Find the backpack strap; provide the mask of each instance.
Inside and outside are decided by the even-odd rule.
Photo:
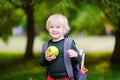
[[[47,49],[49,41],[45,42],[42,46],[42,56],[45,56],[45,54],[44,54]],[[48,70],[46,70],[46,80],[47,78]]]
[[[42,53],[45,53],[46,49],[47,49],[49,41],[45,42],[42,46]]]
[[[49,41],[45,42],[42,46],[42,55],[40,57],[39,61],[41,66],[46,66],[46,63],[44,63],[45,61],[44,56],[45,58],[45,54],[44,54],[46,51],[48,44]]]
[[[70,79],[70,80],[74,80],[73,68],[72,67],[71,59],[67,53],[66,51],[69,49],[71,49],[72,41],[74,41],[70,38],[65,38],[64,45],[64,61],[66,70]]]

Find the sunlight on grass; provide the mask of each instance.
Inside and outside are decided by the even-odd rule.
[[[106,67],[107,69],[110,65],[110,63],[108,62],[102,62],[100,63],[94,67],[96,68],[94,69],[102,71],[103,72]],[[101,69],[102,70],[100,70],[100,69]]]
[[[90,54],[86,55],[87,60],[86,63],[87,66],[89,70],[88,75],[88,80],[119,80],[120,78],[120,69],[117,67],[120,66],[119,64],[115,65],[110,63],[110,59],[112,54],[110,53],[93,53],[95,54]]]

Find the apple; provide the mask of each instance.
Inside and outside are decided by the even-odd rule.
[[[59,52],[58,48],[54,46],[49,46],[47,49],[47,54],[54,56],[58,56]]]

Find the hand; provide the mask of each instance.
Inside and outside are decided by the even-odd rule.
[[[74,57],[78,57],[78,56],[77,52],[71,49],[70,49],[68,50],[67,51],[67,52],[70,58],[71,56],[71,58]]]
[[[47,61],[51,61],[57,58],[56,57],[56,56],[49,55],[46,51],[45,56],[45,57]]]

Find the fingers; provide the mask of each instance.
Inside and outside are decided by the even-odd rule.
[[[77,57],[78,56],[77,52],[73,51],[75,50],[70,49],[68,50],[67,51],[67,52],[70,58],[71,57]]]
[[[86,68],[82,68],[79,70],[83,73],[88,73],[88,69]]]
[[[47,61],[51,61],[57,58],[55,57],[57,56],[53,56],[46,53],[45,56],[45,57]]]

